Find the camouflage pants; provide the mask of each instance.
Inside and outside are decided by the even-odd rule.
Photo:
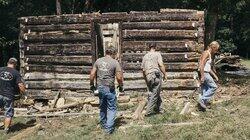
[[[160,107],[162,102],[162,100],[160,96],[161,89],[162,83],[162,76],[160,72],[154,72],[147,75],[147,82],[148,82],[147,84],[149,92],[148,98],[148,102],[147,106],[146,115],[152,114],[154,113],[158,113],[160,111]]]

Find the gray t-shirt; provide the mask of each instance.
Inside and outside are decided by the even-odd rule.
[[[114,59],[109,56],[104,56],[106,57],[98,58],[93,67],[97,69],[97,85],[109,86],[110,87],[115,87],[114,81],[115,83],[115,78],[116,72],[121,72],[122,70],[120,65],[118,61]]]
[[[146,73],[147,74],[157,71],[160,71],[159,66],[159,64],[163,63],[162,57],[160,53],[161,52],[148,52],[143,58],[142,65],[141,67]]]

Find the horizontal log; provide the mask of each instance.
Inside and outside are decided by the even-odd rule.
[[[26,62],[29,64],[50,64],[50,65],[54,64],[61,65],[59,64],[68,65],[80,65],[91,66],[92,64],[92,56],[57,56],[41,55],[26,55]]]
[[[163,52],[197,52],[201,52],[201,49],[199,48],[203,48],[200,45],[195,42],[191,41],[123,41],[122,46],[122,48],[123,52],[128,51],[135,51],[133,52],[142,51],[148,51],[149,49],[149,45],[153,43],[157,44],[156,45],[156,50]]]
[[[198,37],[197,31],[193,30],[124,30],[122,34],[124,39],[158,39],[156,38],[165,39],[194,39]]]
[[[176,72],[187,71],[185,72],[190,71],[196,71],[198,68],[198,63],[192,62],[186,62],[181,63],[165,63],[165,65],[167,72]],[[140,71],[141,69],[141,63],[135,63],[123,62],[122,65],[123,65],[123,69],[127,72],[132,71]]]
[[[195,52],[188,52],[184,53],[161,53],[163,60],[163,62],[198,62],[199,56],[200,58],[200,54],[199,54]],[[142,60],[144,56],[147,53],[123,53],[122,60],[123,61],[134,62],[138,62],[136,61],[142,62]]]
[[[122,29],[160,29],[177,30],[185,29],[187,30],[191,30],[195,29],[198,25],[198,22],[194,21],[165,21],[163,22],[126,22],[122,23]]]
[[[156,12],[143,12],[131,13],[130,12],[128,21],[136,22],[137,21],[160,21],[164,20],[173,21],[188,21],[192,20],[197,21],[199,20],[199,17],[196,11],[195,11],[191,13],[187,12],[182,12],[181,14],[177,12],[160,13]]]
[[[60,24],[58,25],[31,25],[23,26],[22,25],[21,30],[23,30],[23,32],[41,32],[58,31],[67,31],[72,30],[89,31],[91,29],[90,24],[63,24],[65,25]]]
[[[177,9],[163,8],[165,9],[160,9],[160,12],[163,13],[169,13],[173,12],[178,13],[190,13],[197,12],[197,10],[187,9]]]
[[[167,79],[196,79],[198,75],[198,73],[196,72],[166,72],[167,76]],[[141,73],[124,73],[123,76],[124,74],[124,79],[125,81],[130,80],[136,80],[143,79],[143,74]]]
[[[68,15],[63,15],[57,16],[59,15],[42,16],[37,16],[23,17],[19,18],[19,20],[21,24],[30,25],[42,25],[59,24],[66,24],[83,23],[90,23],[94,15],[90,14],[66,14]]]
[[[88,90],[90,89],[89,82],[90,81],[81,80],[75,81],[61,80],[63,81],[55,80],[49,80],[47,81],[26,81],[26,88],[29,89],[49,89],[58,90],[62,89],[75,90]]]
[[[39,81],[40,80],[54,80],[52,79],[61,80],[89,80],[89,75],[87,74],[66,74],[54,73],[38,72],[32,72],[30,73],[25,73],[24,77],[25,81],[30,81],[35,80]]]
[[[29,66],[25,66],[25,71],[28,72],[46,72],[63,73],[67,73],[84,74],[89,74],[92,67],[93,66],[66,66],[50,65],[27,65]]]
[[[184,89],[187,90],[196,89],[198,87],[198,83],[197,80],[191,79],[169,79],[171,80],[167,80],[162,83],[162,89],[173,90],[180,90]],[[133,80],[129,81],[124,81],[124,89],[127,90],[141,90],[146,89],[146,84],[144,80]]]
[[[82,33],[63,34],[49,34],[51,33],[45,34],[47,33],[43,34],[31,34],[27,33],[22,36],[22,38],[23,40],[31,42],[39,42],[43,41],[47,43],[47,42],[51,42],[66,41],[87,41],[91,39],[91,38],[90,34]]]
[[[92,48],[91,44],[86,43],[84,44],[28,44],[24,46],[26,47],[22,49],[24,50],[26,55],[38,55],[36,54],[43,55],[85,55],[92,54]]]

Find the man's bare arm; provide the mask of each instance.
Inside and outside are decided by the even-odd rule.
[[[26,88],[25,87],[24,83],[19,83],[18,85],[20,93],[22,94],[25,93]]]
[[[94,67],[93,67],[90,74],[90,85],[94,85],[94,81],[96,76],[97,69]]]
[[[122,71],[118,71],[117,73],[116,71],[116,77],[117,81],[120,86],[123,86],[123,72]]]
[[[166,79],[167,78],[166,75],[166,71],[165,67],[163,63],[160,63],[159,66],[160,69],[163,74],[163,78]]]

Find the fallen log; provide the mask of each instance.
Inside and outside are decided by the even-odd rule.
[[[26,55],[87,55],[92,54],[92,49],[91,44],[87,43],[83,44],[29,44],[25,45],[25,48],[22,48],[24,51]]]
[[[143,117],[142,112],[147,103],[147,101],[145,100],[141,100],[143,101],[140,101],[138,106],[136,110],[133,115],[133,119],[135,120],[139,119],[139,120],[143,119]]]
[[[183,53],[161,53],[163,60],[163,62],[198,62],[199,56],[200,58],[200,54],[199,54],[195,52],[187,52]],[[122,61],[134,62],[138,62],[136,61],[142,62],[142,60],[144,56],[147,53],[123,53]]]
[[[184,107],[180,113],[180,115],[183,115],[188,113],[190,108],[190,102],[187,102]]]
[[[51,108],[55,108],[55,107],[60,96],[61,91],[60,90],[54,98],[53,102],[51,106]]]
[[[122,37],[125,39],[158,39],[156,38],[165,39],[194,39],[198,37],[198,35],[197,31],[193,30],[125,30],[124,32],[123,30]]]
[[[92,64],[92,56],[59,56],[41,55],[27,55],[25,56],[26,60],[26,63],[31,64],[38,64],[54,65],[54,64],[57,65],[75,65],[73,66],[80,65],[91,66]]]
[[[63,105],[63,106],[57,108],[53,108],[42,110],[39,111],[41,112],[50,112],[57,111],[63,109],[65,109],[78,106],[79,105],[84,104],[84,101],[77,101],[79,102],[75,102]]]
[[[21,31],[22,30],[25,32],[40,32],[57,31],[67,31],[72,30],[89,31],[90,29],[90,24],[66,24],[64,25],[60,24],[58,25],[29,25],[21,27]]]
[[[66,66],[50,65],[27,65],[29,66],[25,66],[26,73],[27,72],[48,72],[63,73],[67,73],[84,74],[89,74],[92,67],[90,66]]]
[[[41,128],[41,124],[36,124],[35,126],[27,128],[20,133],[19,133],[16,135],[10,138],[9,140],[22,140],[26,138],[30,135],[37,131]]]
[[[191,41],[123,41],[122,46],[122,51],[124,52],[135,51],[133,52],[142,51],[148,51],[149,49],[149,45],[153,43],[154,42],[156,45],[156,49],[157,51],[161,51],[162,53],[167,52],[201,52],[203,47],[202,44],[198,44],[195,42]]]
[[[160,29],[177,30],[185,29],[188,30],[192,30],[196,28],[199,23],[195,21],[166,21],[162,22],[126,22],[122,23],[122,29]]]

